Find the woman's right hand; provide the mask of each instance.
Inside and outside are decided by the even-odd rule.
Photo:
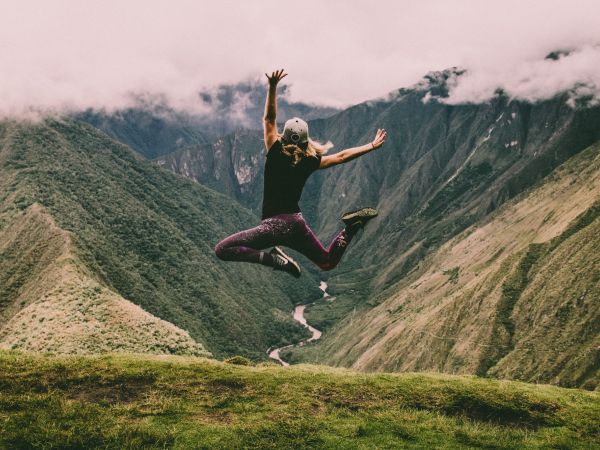
[[[288,75],[284,73],[284,69],[283,69],[273,72],[272,72],[271,76],[269,76],[266,72],[265,74],[268,80],[269,85],[275,87],[276,87],[279,81],[286,76]]]
[[[380,147],[384,144],[387,134],[385,130],[386,129],[378,129],[375,138],[371,143],[373,147],[373,149],[376,149]]]

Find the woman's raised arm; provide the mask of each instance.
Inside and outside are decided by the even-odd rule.
[[[264,141],[267,152],[277,139],[277,132],[276,115],[277,111],[276,98],[276,90],[278,82],[288,74],[285,74],[283,69],[271,73],[271,76],[265,74],[268,80],[269,86],[265,106],[265,111],[263,123],[264,137]]]
[[[320,163],[319,169],[322,169],[347,162],[365,154],[380,147],[384,144],[387,134],[384,129],[380,129],[379,128],[373,141],[362,146],[346,149],[332,155],[323,156]]]

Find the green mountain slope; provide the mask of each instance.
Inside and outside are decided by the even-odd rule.
[[[597,393],[539,385],[432,374],[360,374],[343,370],[310,366],[287,368],[269,366],[241,367],[198,358],[121,356],[55,358],[0,352],[0,448],[172,448],[349,449],[396,448],[422,449],[493,448],[497,449],[562,448],[595,448],[600,445],[600,400]]]
[[[371,204],[378,207],[380,215],[348,252],[348,263],[341,272],[332,273],[329,280],[333,293],[344,295],[353,289],[358,295],[348,297],[363,298],[378,294],[402,278],[427,254],[544,177],[560,164],[600,139],[600,108],[575,110],[567,106],[563,97],[533,105],[499,98],[489,104],[475,105],[445,105],[433,102],[423,103],[424,91],[407,91],[393,101],[359,105],[329,119],[312,124],[315,132],[345,146],[350,142],[366,142],[378,126],[389,130],[389,140],[381,150],[367,155],[357,161],[323,173],[323,183],[315,193],[319,195],[316,210],[328,212],[317,216],[318,228],[323,236],[331,235],[339,225],[334,211],[339,211],[341,202],[344,208]]]
[[[205,144],[211,141],[212,137],[200,127],[197,121],[188,114],[177,112],[165,106],[149,106],[145,108],[131,108],[109,114],[90,110],[75,115],[76,119],[86,122],[107,134],[114,139],[126,145],[149,158],[154,158],[161,155],[173,152],[181,148],[192,145]]]
[[[59,228],[51,217],[39,204],[35,203],[13,219],[0,233],[0,347],[63,353],[94,353],[112,351],[209,355],[204,348],[193,340],[188,333],[163,320],[158,319],[120,296],[100,283],[73,252],[71,234]]]
[[[472,373],[537,382],[548,382],[594,389],[600,384],[600,302],[600,142],[568,160],[532,190],[510,201],[482,221],[450,240],[426,258],[402,280],[371,299],[354,314],[324,335],[323,342],[309,350],[304,357],[314,361],[344,365],[363,370],[433,370],[454,373]],[[308,314],[308,320],[318,327],[318,316]],[[400,263],[407,255],[397,254]]]
[[[25,219],[32,205],[39,204],[61,230],[69,234],[77,261],[98,285],[188,332],[190,336],[218,357],[237,353],[265,359],[267,347],[306,335],[305,330],[288,317],[294,302],[320,294],[315,283],[307,277],[299,282],[261,267],[221,262],[214,255],[213,246],[226,235],[254,224],[257,219],[237,204],[222,195],[160,169],[91,127],[74,121],[50,121],[34,124],[5,122],[0,125],[0,207],[0,233],[6,233],[11,224]],[[15,275],[3,278],[2,292],[6,292],[1,305],[4,324],[29,302],[15,305],[28,278],[28,271],[44,270],[15,262],[6,269]]]

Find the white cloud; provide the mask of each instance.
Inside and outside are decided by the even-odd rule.
[[[596,1],[427,1],[316,1],[291,2],[280,0],[243,1],[139,0],[0,0],[0,115],[16,114],[33,109],[119,108],[131,104],[137,93],[163,94],[173,105],[191,110],[203,107],[193,95],[201,88],[239,81],[283,66],[290,74],[285,80],[293,85],[291,99],[342,106],[373,98],[400,87],[414,84],[424,73],[452,66],[464,67],[469,72],[452,91],[453,101],[475,101],[487,99],[496,87],[502,87],[517,97],[541,99],[576,83],[597,96],[599,81],[592,67],[599,67],[597,46],[600,41],[600,4]],[[558,48],[574,48],[579,50],[557,62],[543,61],[543,55]]]
[[[580,98],[589,97],[596,101],[600,98],[600,46],[592,46],[586,45],[581,48],[572,50],[568,55],[562,56],[559,60],[545,59],[518,61],[504,67],[475,68],[459,77],[450,91],[447,103],[456,103],[469,102],[474,103],[487,101],[492,97],[497,89],[502,89],[509,97],[531,101],[532,102],[549,98],[559,92],[571,91],[571,98]]]

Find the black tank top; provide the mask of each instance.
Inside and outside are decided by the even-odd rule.
[[[292,165],[292,158],[283,153],[283,145],[278,139],[271,147],[267,154],[265,166],[263,203],[262,212],[262,219],[279,214],[301,212],[298,204],[305,183],[310,174],[319,168],[321,155],[303,157],[296,165]]]

